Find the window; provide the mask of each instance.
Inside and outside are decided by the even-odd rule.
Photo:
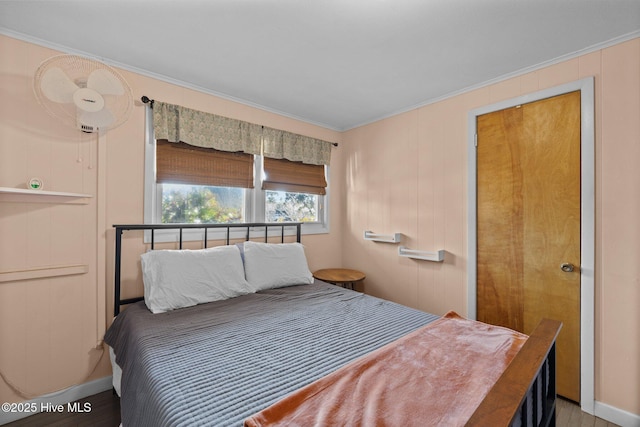
[[[165,103],[155,102],[153,109],[147,107],[145,157],[145,192],[144,223],[229,223],[252,222],[304,222],[303,234],[328,233],[328,184],[326,178],[332,143]],[[167,231],[156,236],[161,241],[174,240],[177,233]],[[193,230],[193,239],[202,238],[195,235],[201,231]],[[314,166],[301,161],[320,163]],[[190,240],[188,233],[184,238]]]
[[[326,192],[325,166],[312,165],[281,159],[264,158],[263,169],[263,179],[261,187],[265,192],[265,221],[270,222],[302,222],[319,223],[323,221],[320,215]]]
[[[310,165],[284,160],[264,159],[260,156],[221,152],[189,146],[185,144],[151,140],[146,144],[145,201],[145,223],[231,223],[254,222],[304,222],[303,234],[328,233],[326,174],[328,167]],[[286,179],[292,174],[305,177],[300,187],[290,183]],[[157,234],[158,241],[173,239],[171,230]],[[201,235],[194,235],[192,239],[201,239]],[[183,239],[190,240],[188,232]]]
[[[177,184],[158,184],[161,194],[160,201],[161,223],[240,223],[245,222],[245,189],[240,188]]]
[[[320,222],[320,213],[319,196],[314,194],[267,190],[265,193],[266,202],[265,203],[265,222],[295,222],[316,223]]]
[[[182,143],[172,143],[165,140],[157,140],[155,154],[155,183],[157,187],[157,209],[156,222],[167,223],[230,223],[245,222],[246,205],[245,207],[246,191],[254,186],[254,156],[244,153],[224,152],[212,149],[196,147]]]

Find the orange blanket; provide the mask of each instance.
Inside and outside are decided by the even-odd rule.
[[[523,344],[527,336],[514,331],[462,318],[453,312],[448,312],[444,317],[344,366],[336,371],[293,393],[271,406],[245,420],[244,427],[279,426],[462,426],[467,421]]]

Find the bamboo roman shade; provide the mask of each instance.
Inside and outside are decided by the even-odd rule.
[[[289,192],[306,193],[321,195],[325,195],[327,183],[325,177],[325,167],[322,165],[305,164],[284,159],[275,159],[264,157],[264,166],[265,178],[262,185],[263,190],[285,191]]]
[[[167,183],[201,185],[227,187],[253,188],[253,155],[245,153],[227,152],[206,148],[197,147],[180,142],[176,143],[165,140],[156,140],[156,183]]]

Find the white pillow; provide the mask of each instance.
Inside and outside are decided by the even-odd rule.
[[[141,259],[144,287],[144,299],[147,306],[152,313],[160,313],[176,309],[213,301],[227,299],[252,292],[251,288],[245,279],[243,266],[239,250],[236,246],[231,245],[199,250],[154,250],[141,255]]]
[[[246,278],[252,288],[256,291],[287,286],[313,283],[313,277],[308,267],[303,245],[298,243],[272,244],[247,241],[244,245],[244,265]]]

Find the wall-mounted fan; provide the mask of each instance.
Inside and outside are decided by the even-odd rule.
[[[37,99],[51,115],[61,120],[66,124],[88,133],[115,128],[125,122],[129,117],[133,104],[133,97],[131,89],[122,76],[114,69],[100,62],[75,55],[60,55],[48,59],[41,63],[34,76],[34,90]]]

